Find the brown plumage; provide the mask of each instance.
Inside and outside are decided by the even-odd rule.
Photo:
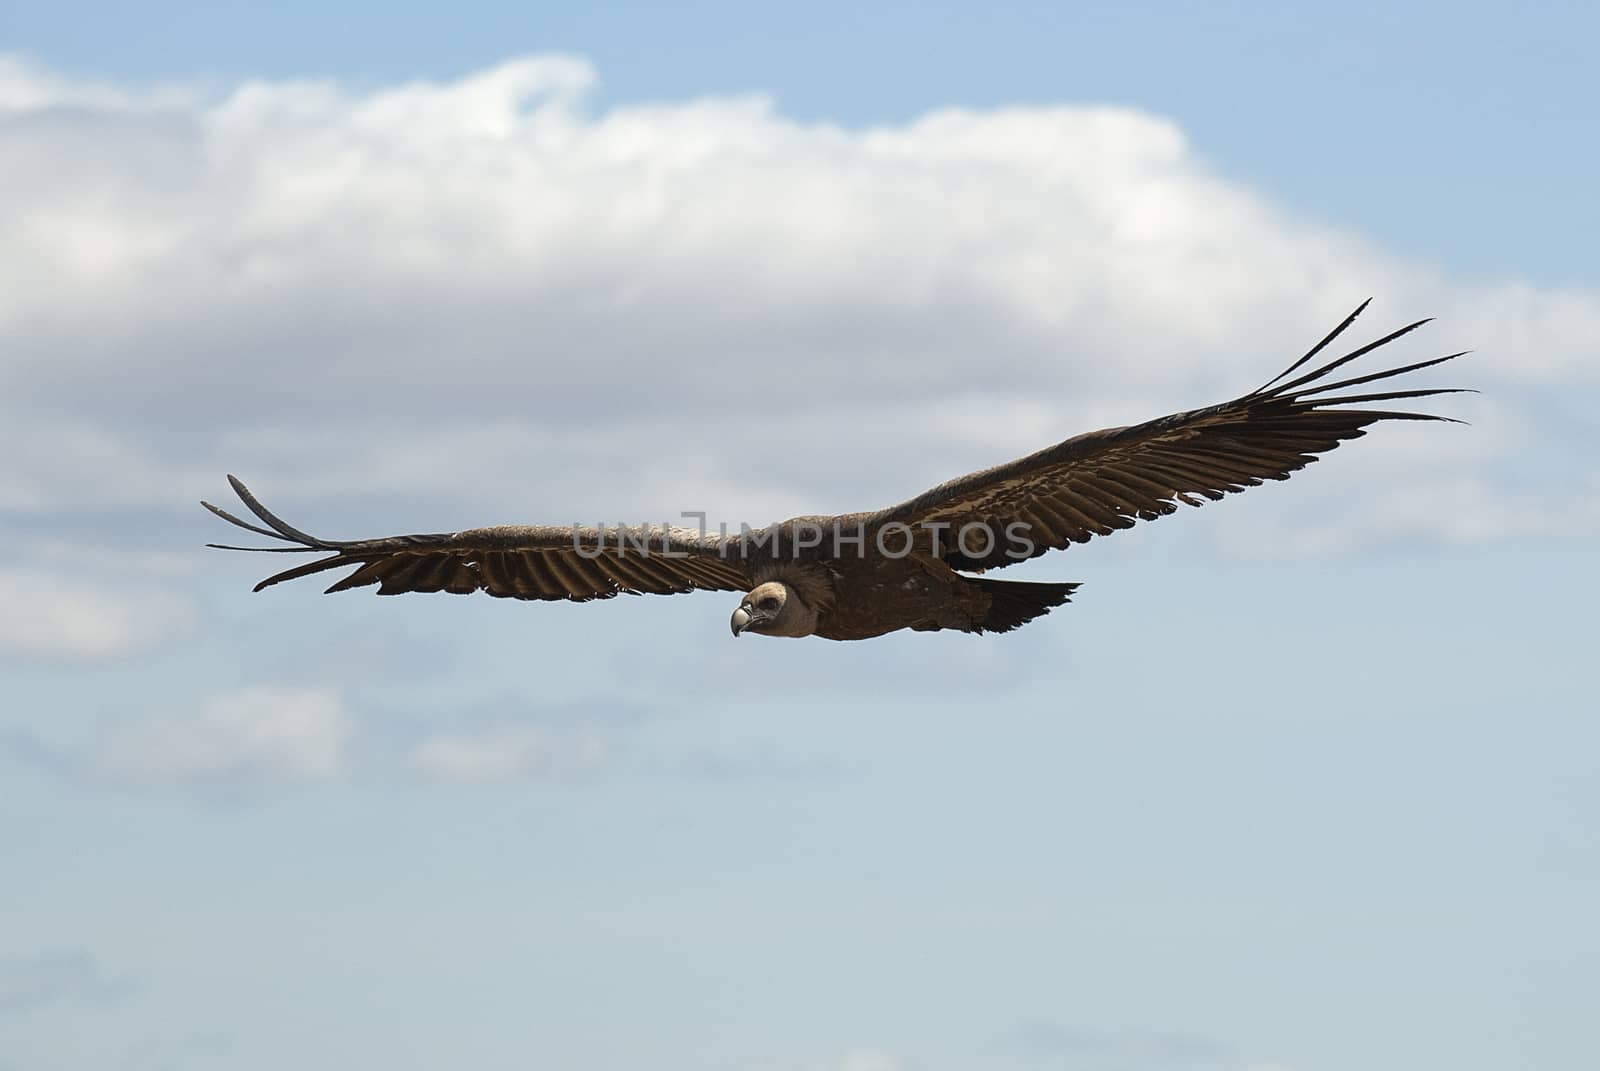
[[[1085,433],[1006,464],[960,477],[883,511],[796,519],[725,537],[685,528],[509,526],[351,541],[321,540],[291,527],[264,508],[238,479],[228,478],[241,500],[266,527],[250,523],[206,502],[205,507],[234,525],[292,546],[221,548],[287,552],[327,552],[327,556],[268,577],[256,589],[328,570],[356,567],[327,592],[375,585],[379,594],[443,591],[535,600],[585,601],[622,594],[667,594],[700,590],[747,592],[732,619],[733,632],[859,640],[904,629],[1008,632],[1066,602],[1078,584],[997,581],[960,572],[998,568],[1176,511],[1178,502],[1194,505],[1289,475],[1383,420],[1447,420],[1432,414],[1348,407],[1456,392],[1448,389],[1364,390],[1356,389],[1453,359],[1459,353],[1335,381],[1332,372],[1426,323],[1421,320],[1305,373],[1297,374],[1355,321],[1365,302],[1311,350],[1268,384],[1231,401],[1130,426]]]

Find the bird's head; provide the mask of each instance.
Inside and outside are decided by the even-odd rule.
[[[769,581],[754,588],[745,596],[731,618],[731,628],[735,637],[747,632],[775,636],[798,637],[808,636],[814,631],[817,621],[816,612],[805,603],[794,589],[780,581]]]

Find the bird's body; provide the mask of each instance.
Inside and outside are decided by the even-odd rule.
[[[328,592],[376,584],[379,594],[446,591],[535,600],[589,601],[624,594],[666,594],[698,590],[747,592],[732,620],[733,632],[857,641],[899,630],[1009,632],[1068,600],[1077,583],[1010,582],[969,574],[999,568],[1177,511],[1177,503],[1196,505],[1271,479],[1280,481],[1379,420],[1446,420],[1434,415],[1347,406],[1449,393],[1431,389],[1333,395],[1327,393],[1399,376],[1461,355],[1456,354],[1331,383],[1327,374],[1421,325],[1412,324],[1311,371],[1288,380],[1354,321],[1360,307],[1307,354],[1264,387],[1227,403],[1070,438],[1017,461],[958,478],[888,509],[836,516],[799,517],[757,530],[721,531],[660,527],[508,526],[354,541],[322,540],[293,528],[265,509],[237,478],[228,478],[244,503],[267,527],[251,524],[207,503],[207,508],[237,526],[292,546],[226,549],[328,552],[328,556],[269,577],[256,588],[344,566],[356,567]]]
[[[917,631],[948,629],[970,632],[1007,631],[1065,601],[1077,583],[1044,584],[997,581],[965,576],[931,554],[918,552],[899,556],[852,552],[857,543],[875,539],[874,530],[861,519],[851,518],[840,529],[843,554],[834,550],[832,527],[809,528],[820,519],[804,517],[805,532],[822,531],[825,543],[795,560],[763,564],[751,571],[752,590],[773,582],[795,591],[803,604],[817,613],[814,627],[802,634],[837,640],[866,639],[907,628]],[[1036,608],[1023,618],[1024,604]],[[997,607],[995,591],[1003,593]]]

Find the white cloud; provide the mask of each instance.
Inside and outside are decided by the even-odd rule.
[[[0,253],[0,448],[25,460],[0,476],[0,509],[56,516],[97,508],[187,508],[233,468],[284,509],[350,492],[429,502],[415,522],[428,528],[506,520],[634,519],[687,508],[760,523],[777,514],[872,507],[1077,431],[1214,400],[1264,380],[1363,296],[1380,294],[1368,333],[1428,312],[1443,321],[1400,354],[1408,359],[1470,345],[1481,352],[1428,382],[1464,382],[1516,399],[1518,435],[1496,435],[1501,457],[1546,432],[1526,413],[1552,385],[1590,387],[1599,380],[1600,292],[1464,282],[1283,210],[1209,170],[1172,122],[1128,109],[1069,106],[935,112],[908,123],[859,131],[793,121],[762,98],[711,99],[590,112],[585,100],[596,74],[579,58],[517,60],[455,81],[352,90],[327,82],[251,82],[217,95],[88,84],[17,62],[0,66],[0,173],[7,174]],[[1471,447],[1438,447],[1443,457],[1416,470],[1434,485],[1484,478]],[[1391,483],[1404,485],[1411,473],[1375,442],[1354,447]],[[1360,486],[1314,517],[1364,516],[1375,496]],[[1448,524],[1419,524],[1414,538],[1454,538]]]
[[[186,782],[272,780],[326,780],[342,773],[351,728],[338,695],[322,689],[253,688],[212,697],[196,714],[160,716],[112,730],[100,747],[97,764],[106,775],[137,782]]]
[[[609,760],[609,748],[603,737],[590,730],[559,731],[531,726],[502,725],[467,733],[433,735],[419,743],[411,753],[412,768],[425,779],[450,783],[487,783],[583,773],[602,766]]]
[[[185,600],[169,592],[143,587],[130,588],[113,582],[99,583],[42,569],[0,568],[0,653],[31,658],[91,661],[127,656],[154,648],[188,628],[193,610]]]

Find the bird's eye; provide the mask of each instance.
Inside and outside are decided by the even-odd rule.
[[[763,610],[773,610],[777,608],[778,603],[776,598],[771,596],[761,599],[758,604],[758,607]]]

